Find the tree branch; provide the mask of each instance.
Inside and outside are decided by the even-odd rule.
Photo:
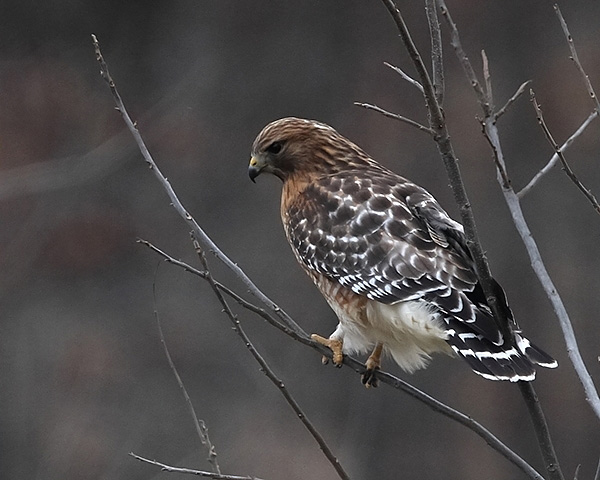
[[[433,410],[466,427],[482,438],[489,446],[498,452],[526,474],[530,479],[543,480],[542,476],[525,461],[496,437],[485,427],[467,415],[445,404],[401,379],[383,371],[376,371],[376,375],[379,381],[405,393],[424,404]],[[297,337],[295,333],[279,323],[268,312],[245,300],[227,287],[213,279],[216,286],[226,294],[235,300],[243,307],[259,315],[294,339],[316,350],[320,353],[331,356],[331,351],[315,343]],[[207,276],[206,271],[201,271],[181,261],[174,258],[145,240],[137,240],[162,257],[168,262],[206,280]],[[359,361],[345,354],[343,363],[361,375],[365,372],[366,367]]]
[[[148,150],[135,124],[131,119],[117,90],[102,54],[96,36],[92,34],[92,38],[97,60],[100,66],[100,74],[109,86],[118,110],[131,134],[134,138],[145,161],[165,190],[173,206],[179,215],[183,218],[207,251],[209,251],[235,274],[247,288],[249,292],[255,296],[263,303],[273,310],[280,319],[299,334],[307,336],[306,332],[298,325],[254,284],[238,265],[229,258],[212,240],[187,211],[178,198],[168,180],[161,172]]]
[[[211,274],[203,251],[198,241],[192,232],[192,237],[195,249],[206,273],[206,279],[222,307],[224,312],[231,322],[233,326],[233,330],[237,333],[251,354],[260,366],[261,370],[267,377],[279,390],[282,395],[299,419],[307,429],[319,446],[321,450],[334,469],[341,480],[349,480],[349,477],[338,460],[329,447],[322,436],[314,426],[285,385],[276,375],[270,366],[257,350],[245,332],[237,316],[232,311],[215,282]]]

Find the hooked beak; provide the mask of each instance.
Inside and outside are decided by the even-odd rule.
[[[255,184],[255,178],[259,175],[260,175],[262,168],[259,164],[259,163],[256,157],[252,156],[249,163],[248,172],[249,177]]]

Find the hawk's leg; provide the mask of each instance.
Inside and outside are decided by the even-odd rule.
[[[367,388],[374,387],[378,387],[378,381],[375,375],[376,370],[380,369],[381,362],[381,358],[383,347],[383,343],[377,343],[371,354],[368,358],[366,362],[366,370],[362,376],[362,382]]]
[[[336,367],[341,367],[343,360],[343,355],[342,350],[343,344],[342,340],[333,338],[326,338],[321,336],[317,334],[312,334],[311,339],[322,345],[326,346],[332,351],[333,355],[333,362]],[[324,356],[322,360],[324,364],[329,360]]]

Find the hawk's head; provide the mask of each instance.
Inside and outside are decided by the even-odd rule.
[[[331,127],[325,124],[310,120],[289,117],[274,121],[266,126],[260,133],[254,142],[249,167],[249,175],[252,181],[263,172],[272,173],[284,181],[294,174],[307,175],[314,173],[333,173],[338,170],[348,168],[351,164],[361,165],[376,164],[360,148],[341,135]]]

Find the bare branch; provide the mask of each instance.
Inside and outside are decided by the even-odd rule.
[[[261,480],[260,478],[251,476],[226,475],[218,473],[172,466],[153,460],[142,457],[130,451],[129,455],[140,461],[161,467],[161,470],[168,472],[176,473],[189,474],[217,480]]]
[[[598,464],[594,477],[594,480],[600,480],[600,458]]]
[[[398,67],[395,66],[387,62],[384,62],[384,65],[390,68],[396,72],[405,80],[410,83],[418,89],[422,94],[423,92],[423,86],[416,80],[411,77]]]
[[[387,117],[406,123],[418,129],[431,135],[435,135],[434,134],[433,130],[421,124],[406,117],[396,114],[390,112],[379,107],[375,105],[364,103],[354,102],[354,105],[367,109],[376,111],[382,114]]]
[[[537,119],[546,137],[563,165],[563,170],[566,174],[584,195],[592,205],[596,212],[600,214],[600,205],[595,197],[590,190],[585,187],[578,178],[568,164],[564,155],[551,133],[543,117],[543,113],[540,106],[537,102],[533,90],[530,90],[530,97],[535,110]]]
[[[267,377],[278,389],[288,404],[313,437],[323,453],[335,470],[341,480],[349,480],[349,477],[338,460],[329,447],[322,436],[314,426],[285,385],[276,375],[270,366],[257,350],[243,329],[240,322],[229,306],[215,282],[211,274],[203,251],[198,241],[192,232],[194,246],[206,273],[206,278],[219,302],[223,306],[223,311],[227,316],[233,325],[233,329],[242,340],[251,354],[260,366],[262,371]]]
[[[542,476],[525,461],[496,437],[485,427],[467,415],[443,403],[405,381],[388,373],[381,371],[375,372],[379,381],[405,393],[423,403],[434,411],[443,415],[455,421],[469,429],[486,441],[487,444],[524,472],[530,479],[543,480]],[[235,292],[213,279],[216,286],[226,294],[234,299],[243,307],[260,315],[288,335],[322,353],[331,356],[331,351],[314,342],[306,341],[301,338],[297,338],[295,332],[289,330],[283,330],[285,327],[278,323],[269,313],[238,296]],[[182,261],[176,259],[144,240],[138,240],[169,262],[185,270],[206,280],[207,276],[206,271],[200,271]],[[348,366],[357,373],[361,374],[365,373],[365,366],[357,360],[345,354],[343,360],[344,364]]]
[[[524,188],[519,191],[517,195],[521,199],[533,189],[545,174],[549,172],[559,160],[559,156],[555,152],[548,162],[532,179]],[[560,147],[560,151],[564,153],[570,146],[585,130],[592,121],[598,117],[598,110],[594,110],[578,128]]]
[[[207,459],[211,466],[213,473],[222,474],[217,459],[217,454],[208,434],[208,430],[204,421],[198,418],[190,397],[184,384],[173,361],[166,343],[159,316],[156,299],[156,274],[153,283],[153,296],[154,312],[158,329],[160,341],[162,345],[169,365],[183,394],[194,423],[195,428],[202,445],[206,448],[208,455]]]
[[[568,43],[571,54],[571,58],[575,64],[583,79],[586,89],[594,104],[596,110],[600,111],[600,102],[595,92],[588,75],[586,73],[579,59],[574,43],[573,38],[569,31],[567,24],[559,8],[558,4],[554,4],[554,8],[555,12],[559,19],[562,28]]]
[[[259,289],[235,262],[230,259],[212,240],[187,211],[178,198],[168,180],[161,172],[148,150],[135,124],[131,119],[117,90],[101,52],[96,35],[91,35],[97,59],[100,65],[100,73],[109,86],[118,110],[136,142],[145,161],[165,190],[175,210],[183,218],[207,251],[209,251],[235,274],[247,288],[249,292],[270,308],[286,324],[300,335],[308,336],[301,327],[297,324],[274,302]]]
[[[494,117],[494,121],[497,121],[508,109],[525,91],[527,87],[531,82],[531,80],[526,80],[528,81],[523,82],[514,94],[508,100],[505,105],[495,112]]]
[[[518,197],[511,186],[510,188],[501,188],[507,204],[517,230],[527,250],[532,267],[553,307],[558,318],[567,347],[567,352],[584,388],[586,399],[596,414],[600,419],[600,400],[592,379],[584,363],[579,350],[572,324],[563,302],[543,262],[539,250],[525,219]],[[492,113],[485,121],[490,133],[490,138],[498,138],[498,142],[493,152],[501,152],[501,148],[497,131]],[[504,166],[503,157],[498,155],[498,162]],[[484,101],[480,106],[485,111],[488,104]],[[458,30],[455,35],[459,42]],[[455,24],[450,23],[451,27],[456,28]],[[444,0],[438,0],[441,4]]]

